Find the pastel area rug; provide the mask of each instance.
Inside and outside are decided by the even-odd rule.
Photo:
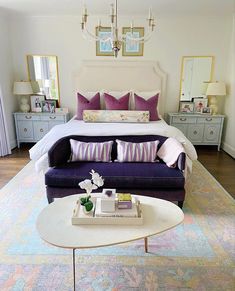
[[[235,249],[235,204],[232,198],[199,162],[194,162],[193,175],[187,185],[187,199],[184,207],[185,217],[184,223],[171,230],[149,239],[149,254],[144,253],[143,240],[111,247],[76,251],[77,269],[76,277],[77,279],[76,290],[94,291],[108,290],[112,291],[123,290],[149,290],[168,290],[219,290],[235,290],[235,271],[234,267]],[[40,238],[35,228],[36,219],[39,213],[47,204],[43,179],[43,175],[39,175],[34,172],[34,166],[31,161],[27,166],[0,191],[0,290],[36,290],[41,291],[50,290],[72,290],[72,256],[71,251],[57,248],[44,243]]]

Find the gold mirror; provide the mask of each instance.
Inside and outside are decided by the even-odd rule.
[[[180,88],[180,101],[191,101],[195,97],[204,97],[208,81],[209,83],[212,79],[213,68],[214,62],[214,56],[183,56],[182,59],[181,73]]]
[[[28,75],[29,79],[31,82],[34,93],[39,93],[45,95],[47,99],[51,99],[59,101],[60,94],[59,91],[58,65],[57,56],[39,55],[27,55],[27,59]]]

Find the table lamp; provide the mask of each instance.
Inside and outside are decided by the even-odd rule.
[[[21,95],[20,104],[20,110],[23,112],[29,112],[30,110],[30,106],[28,103],[28,99],[27,95],[33,94],[32,86],[31,85],[30,81],[15,81],[14,84],[13,90],[13,94],[17,95]]]
[[[211,82],[210,84],[209,82],[206,93],[207,96],[211,96],[209,102],[209,104],[212,110],[212,114],[215,115],[218,113],[218,108],[216,96],[225,96],[226,94],[226,90],[225,83],[223,82]]]

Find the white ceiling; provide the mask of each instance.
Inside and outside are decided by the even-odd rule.
[[[140,15],[148,13],[148,7],[152,7],[155,15],[165,15],[169,14],[180,15],[202,15],[200,14],[209,15],[230,15],[235,12],[235,0],[119,0],[118,3],[119,13],[123,15]],[[86,3],[88,11],[91,15],[97,14],[100,15],[109,13],[109,5],[115,1],[113,0],[0,0],[0,9],[6,10],[11,13],[40,16],[41,15],[79,15],[81,12],[82,3]]]

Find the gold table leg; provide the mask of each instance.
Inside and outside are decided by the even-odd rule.
[[[148,237],[145,237],[144,240],[145,251],[147,254],[148,250]]]

